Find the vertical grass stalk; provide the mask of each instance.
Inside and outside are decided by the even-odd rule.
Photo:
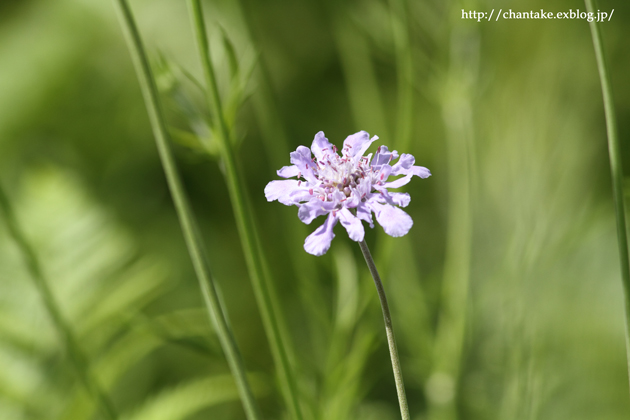
[[[432,372],[426,384],[426,389],[429,405],[428,420],[453,420],[458,418],[457,406],[459,383],[461,375],[461,364],[465,349],[465,336],[467,323],[473,224],[472,215],[473,156],[474,136],[472,97],[476,75],[476,49],[463,49],[463,45],[477,41],[476,31],[453,26],[451,30],[451,53],[449,67],[439,97],[442,117],[445,127],[448,164],[448,208],[446,252],[437,327],[434,342]]]
[[[610,78],[605,58],[601,36],[598,23],[594,20],[589,23],[597,62],[603,98],[608,141],[608,145],[613,191],[615,206],[618,242],[621,274],[624,292],[626,349],[629,377],[630,379],[630,262],[628,252],[628,246],[626,213],[623,190],[623,174],[620,145],[617,133],[616,120]],[[596,9],[593,4],[593,0],[585,0],[586,7],[589,12],[595,14]]]
[[[261,247],[259,243],[252,213],[248,204],[240,172],[238,168],[230,140],[230,134],[223,111],[215,74],[210,56],[209,43],[200,0],[189,0],[191,16],[205,80],[209,106],[213,110],[219,131],[218,136],[228,189],[248,269],[276,367],[278,371],[283,393],[292,417],[297,420],[303,419],[299,403],[298,392],[289,362],[290,358],[286,340],[282,338],[281,310],[274,302],[274,294],[265,268],[266,266]]]
[[[391,144],[402,150],[412,153],[410,146],[413,128],[413,113],[414,95],[413,74],[414,70],[410,36],[408,4],[406,0],[389,0],[390,18],[395,50],[397,91],[396,126]],[[376,259],[382,272],[388,273],[395,248],[393,238],[379,230],[376,253]],[[403,244],[410,239],[406,237],[398,241],[398,246],[412,246],[408,243]]]
[[[385,291],[379,275],[365,240],[358,242],[362,252],[374,281],[380,302],[385,324],[387,339],[392,365],[401,415],[403,420],[410,420],[410,416],[406,396],[402,374],[390,313]]]
[[[62,339],[66,351],[81,381],[96,402],[105,417],[110,420],[116,420],[118,416],[112,403],[101,387],[91,370],[90,366],[75,337],[71,327],[64,317],[60,308],[49,286],[36,253],[22,231],[14,214],[7,195],[0,186],[0,209],[4,215],[10,234],[17,244],[19,249],[22,254],[29,272],[41,296],[45,306],[59,335]]]
[[[162,164],[188,249],[199,283],[206,306],[217,333],[240,395],[248,420],[258,420],[262,418],[246,375],[246,371],[234,337],[215,287],[200,234],[177,170],[170,147],[167,129],[158,97],[158,92],[138,30],[126,0],[114,0],[114,2],[137,74]]]

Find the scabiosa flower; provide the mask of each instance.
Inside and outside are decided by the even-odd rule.
[[[308,253],[319,256],[327,252],[334,237],[333,229],[339,220],[353,241],[361,242],[364,238],[364,229],[361,219],[374,228],[372,212],[387,234],[396,237],[405,235],[413,224],[411,217],[397,206],[404,207],[410,203],[409,193],[389,192],[389,188],[398,188],[408,183],[414,174],[424,179],[432,175],[426,167],[414,166],[415,158],[409,154],[398,155],[397,151],[389,151],[386,146],[380,146],[375,155],[362,156],[378,136],[370,138],[367,132],[361,131],[347,137],[344,142],[341,157],[337,152],[337,148],[329,142],[322,131],[316,134],[310,150],[302,145],[289,155],[292,166],[286,166],[277,171],[278,175],[284,178],[298,177],[296,180],[272,180],[265,188],[265,195],[268,201],[276,200],[286,205],[295,205],[299,207],[298,218],[308,225],[318,216],[329,215],[324,223],[305,239],[304,248]],[[403,176],[388,182],[389,176]],[[392,161],[397,159],[396,163],[392,165]]]

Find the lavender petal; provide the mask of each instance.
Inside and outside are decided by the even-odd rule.
[[[279,170],[277,171],[277,175],[281,177],[286,178],[296,177],[301,172],[299,168],[294,165],[290,165],[292,166],[285,166]]]
[[[339,211],[339,218],[342,225],[347,231],[350,238],[354,241],[361,242],[364,238],[365,233],[364,228],[360,220],[350,212],[347,208],[344,208]]]
[[[295,204],[295,200],[291,199],[291,194],[297,191],[304,190],[304,187],[299,186],[299,181],[295,180],[276,180],[268,183],[264,190],[265,196],[268,201],[272,201],[277,200],[283,204],[288,205]]]
[[[387,204],[371,203],[371,206],[375,213],[377,221],[384,229],[387,234],[394,237],[398,237],[403,236],[408,233],[413,224],[412,218],[405,212],[397,207]]]
[[[322,130],[316,134],[312,144],[311,149],[313,153],[318,161],[324,159],[324,155],[331,155],[334,153],[332,144],[328,140],[324,134]]]
[[[305,239],[304,248],[308,253],[316,256],[320,256],[326,253],[331,246],[331,242],[335,235],[333,229],[337,222],[338,218],[332,215],[332,212],[323,224],[319,227],[310,235]]]

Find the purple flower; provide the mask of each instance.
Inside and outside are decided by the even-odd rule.
[[[286,205],[295,205],[299,207],[298,218],[308,225],[318,216],[327,215],[327,221],[306,238],[304,248],[308,253],[319,256],[327,252],[334,237],[333,229],[339,220],[351,239],[358,242],[364,239],[364,229],[361,219],[374,228],[372,212],[387,234],[396,237],[405,235],[413,224],[411,217],[397,206],[404,207],[410,203],[410,197],[408,193],[389,192],[387,188],[398,188],[408,183],[413,175],[426,178],[432,174],[426,167],[414,166],[415,158],[409,154],[398,155],[397,151],[389,151],[386,146],[380,146],[375,155],[362,156],[378,136],[370,138],[367,132],[361,131],[345,138],[341,157],[337,152],[337,148],[329,142],[322,131],[316,134],[310,150],[302,145],[289,155],[292,166],[286,166],[277,171],[278,176],[296,179],[271,181],[265,188],[265,195],[268,201],[277,200]],[[388,182],[389,176],[403,176]]]

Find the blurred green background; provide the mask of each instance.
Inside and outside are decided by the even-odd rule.
[[[361,128],[380,137],[379,143],[415,155],[417,164],[429,167],[434,176],[408,184],[414,226],[406,238],[387,239],[378,225],[367,234],[390,300],[413,419],[574,419],[628,419],[630,404],[624,344],[622,296],[601,92],[589,28],[585,20],[503,20],[479,23],[461,19],[461,10],[585,10],[582,1],[543,1],[333,0],[204,1],[213,52],[225,101],[233,101],[232,127],[238,142],[238,155],[296,354],[294,362],[306,419],[399,419],[394,384],[376,292],[357,247],[339,227],[330,252],[318,259],[302,251],[303,238],[324,220],[302,227],[295,209],[265,201],[263,189],[298,145],[309,145],[319,129],[336,145]],[[125,419],[245,419],[229,370],[205,312],[155,147],[136,77],[110,0],[3,0],[0,4],[0,177],[23,227],[41,259],[51,286],[97,375]],[[131,4],[152,60],[171,127],[179,168],[206,240],[210,260],[266,418],[288,419],[276,382],[274,368],[246,270],[228,196],[207,120],[209,114],[193,78],[202,78],[185,2],[169,0],[133,0]],[[100,414],[78,380],[5,224],[0,222],[0,419],[94,419]],[[600,1],[600,10],[616,9],[611,21],[602,25],[611,70],[622,148],[630,133],[630,56],[628,48],[630,13],[625,0]],[[231,47],[241,72],[230,80]],[[630,166],[630,151],[624,150],[625,167]]]

